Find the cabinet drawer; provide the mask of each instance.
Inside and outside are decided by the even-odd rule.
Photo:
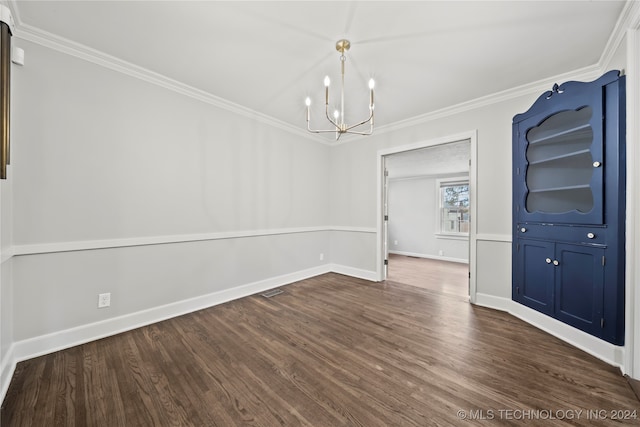
[[[602,227],[576,226],[545,224],[517,223],[516,236],[521,238],[544,239],[548,239],[559,242],[583,244],[606,245],[606,228]]]

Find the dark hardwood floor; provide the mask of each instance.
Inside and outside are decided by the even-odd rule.
[[[283,287],[284,293],[269,299],[253,296],[20,363],[0,411],[2,426],[368,426],[495,425],[638,425],[640,406],[631,388],[618,370],[507,314],[468,304],[466,295],[391,281],[375,283],[331,273]],[[630,419],[614,421],[616,415]]]

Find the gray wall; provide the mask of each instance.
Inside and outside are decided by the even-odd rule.
[[[11,171],[4,207],[11,205],[13,224],[12,249],[16,256],[3,264],[14,280],[3,280],[3,342],[3,352],[9,343],[32,339],[244,286],[296,273],[304,274],[326,263],[318,255],[330,253],[329,208],[329,181],[325,178],[330,156],[328,147],[192,98],[39,45],[18,40],[29,56],[27,66],[13,68],[13,143]],[[97,294],[111,291],[111,308],[97,310]],[[12,298],[13,316],[4,302]]]
[[[378,130],[374,136],[347,140],[331,148],[286,131],[25,40],[17,44],[27,52],[27,66],[13,68],[13,149],[8,181],[0,183],[0,245],[2,260],[0,275],[0,351],[3,388],[16,360],[168,316],[332,269],[366,277],[375,276],[378,214],[378,151],[477,129],[477,216],[471,244],[478,256],[474,271],[478,294],[506,301],[510,299],[511,155],[511,119],[515,113],[525,111],[543,88],[537,85],[515,97],[496,99],[467,108],[418,120],[413,125]],[[112,292],[112,307],[97,310],[97,293]]]
[[[28,52],[29,61],[26,67],[14,67],[15,105],[13,115],[14,230],[13,243],[19,245],[249,230],[325,225],[328,218],[328,182],[323,175],[328,166],[329,151],[326,147],[142,81],[23,40],[20,44]]]

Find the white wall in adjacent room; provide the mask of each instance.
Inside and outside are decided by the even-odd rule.
[[[391,252],[400,252],[416,254],[433,255],[437,254],[435,235],[437,201],[435,187],[435,177],[417,177],[416,178],[394,179],[389,179],[388,186],[388,210],[389,216],[388,229],[389,247]]]
[[[469,248],[468,239],[455,239],[439,236],[439,230],[437,226],[437,211],[439,204],[436,182],[437,178],[432,176],[398,179],[390,179],[388,186],[388,210],[389,214],[388,233],[389,251],[392,253],[429,258],[452,260],[460,262],[468,262]]]

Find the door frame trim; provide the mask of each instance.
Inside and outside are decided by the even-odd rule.
[[[635,118],[640,111],[640,87],[637,82],[640,71],[640,55],[636,52],[640,44],[640,22],[636,19],[633,27],[627,30],[626,37],[627,70],[626,91],[626,157],[627,161],[626,170],[626,238],[625,247],[626,251],[625,266],[625,350],[623,373],[633,378],[640,381],[640,289],[637,284],[640,279],[640,264],[635,261],[640,251],[640,229],[633,220],[640,212],[640,186],[636,183],[639,175],[637,171],[640,166],[640,150],[636,147],[640,134],[640,125]]]
[[[470,140],[470,161],[469,170],[470,212],[471,218],[469,236],[469,270],[470,274],[469,283],[469,298],[472,303],[476,302],[476,257],[477,233],[477,129],[460,133],[395,147],[378,150],[377,155],[377,192],[376,263],[376,276],[378,281],[385,280],[384,268],[384,226],[383,222],[384,208],[384,158],[389,155],[461,141]]]

